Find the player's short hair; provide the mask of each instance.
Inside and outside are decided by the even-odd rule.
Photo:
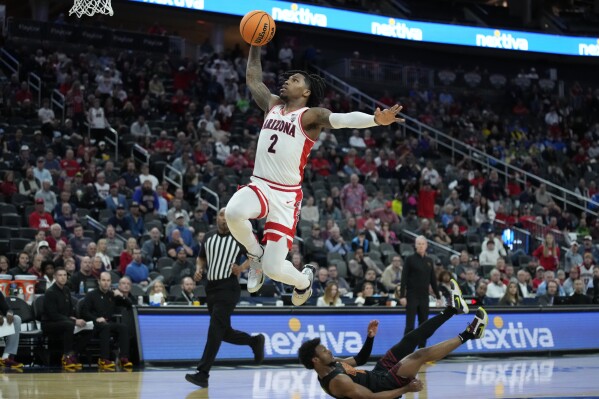
[[[311,74],[305,71],[301,70],[289,70],[291,71],[284,72],[281,76],[282,81],[287,80],[291,76],[295,74],[300,74],[303,76],[308,87],[311,92],[306,105],[309,107],[316,107],[320,105],[324,98],[326,86],[324,79],[320,76],[316,74]]]
[[[311,358],[315,357],[315,349],[321,342],[320,338],[316,338],[311,340],[304,342],[301,346],[298,351],[298,355],[300,362],[305,368],[310,369],[314,369],[314,365]]]

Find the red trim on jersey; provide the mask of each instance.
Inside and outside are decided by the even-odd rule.
[[[268,240],[269,241],[277,242],[284,237],[287,241],[288,250],[291,250],[292,244],[292,239],[288,236],[281,234],[283,233],[275,232],[268,232],[266,233],[265,233],[262,240],[262,244],[266,245]]]
[[[269,183],[269,187],[270,187],[279,191],[292,192],[296,191],[301,189],[301,185],[287,185],[275,182],[265,178],[258,176],[254,175],[251,177],[254,177]],[[282,188],[287,188],[285,189]]]
[[[301,190],[296,194],[296,198],[295,198],[297,206],[295,207],[294,214],[294,224],[292,228],[293,233],[294,232],[292,236],[292,241],[295,236],[295,232],[297,231],[297,224],[299,220],[300,205],[303,198],[303,193]],[[291,246],[289,246],[289,250],[291,250]]]
[[[304,143],[300,160],[299,171],[301,182],[303,182],[304,177],[304,173],[308,158],[310,154],[312,148],[314,144],[314,141],[310,142],[306,140]]]
[[[260,203],[261,209],[260,213],[257,219],[261,219],[268,215],[268,201],[266,197],[258,187],[254,185],[251,184],[246,186],[251,189],[255,193],[258,198]]]
[[[282,238],[286,238],[287,242],[288,250],[290,250],[292,245],[293,239],[295,235],[294,230],[287,227],[281,224],[274,222],[266,222],[264,229],[265,232],[263,241],[271,241],[278,242]],[[297,213],[297,207],[294,213],[294,217]],[[297,221],[295,218],[294,227],[295,228]]]
[[[300,129],[300,130],[307,139],[311,142],[312,142],[312,146],[315,142],[315,140],[311,139],[305,131],[304,131],[302,123],[302,118],[305,112],[309,110],[307,109],[300,114],[298,118],[298,122]]]
[[[303,108],[306,108],[304,107],[303,107],[299,109],[287,112],[286,114],[285,109],[285,104],[282,104],[281,113],[282,116],[286,116]]]
[[[273,222],[266,222],[264,228],[264,230],[275,230],[288,236],[292,237],[296,236],[294,230],[279,223]]]
[[[274,105],[270,108],[266,114],[267,117],[273,109],[278,106],[283,105],[281,104],[276,104]]]

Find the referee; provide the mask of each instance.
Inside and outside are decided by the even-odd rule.
[[[243,247],[234,239],[229,230],[225,218],[225,208],[221,208],[217,216],[217,229],[206,234],[200,250],[196,267],[195,279],[201,279],[207,268],[207,304],[210,317],[210,322],[207,339],[203,354],[195,374],[189,374],[185,376],[186,380],[203,388],[208,387],[209,371],[214,362],[222,341],[237,345],[249,345],[253,351],[255,363],[260,364],[264,358],[264,347],[265,337],[261,334],[254,336],[232,328],[230,318],[240,298],[240,286],[237,278],[241,272],[249,267],[249,261],[247,260],[240,264],[240,258],[244,253]]]
[[[437,280],[434,272],[433,261],[430,257],[426,256],[427,244],[427,239],[423,236],[418,236],[415,241],[416,253],[407,257],[402,272],[400,287],[400,306],[406,306],[406,323],[404,336],[414,330],[416,314],[418,315],[418,322],[420,327],[428,318],[429,314],[429,285],[431,286],[437,299],[437,306],[440,306],[440,296],[437,284]],[[421,348],[426,346],[426,340],[422,340],[418,343]]]

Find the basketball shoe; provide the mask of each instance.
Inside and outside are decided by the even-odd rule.
[[[119,360],[119,364],[121,368],[131,368],[133,367],[133,363],[126,357],[120,357]]]
[[[302,305],[311,297],[312,293],[312,286],[315,273],[315,267],[309,264],[304,266],[302,273],[308,277],[309,281],[309,285],[306,289],[300,290],[295,287],[294,288],[292,296],[292,301],[293,305],[298,306]]]
[[[247,291],[250,293],[254,293],[260,290],[264,282],[264,275],[262,269],[261,263],[264,252],[264,248],[262,248],[263,252],[261,256],[259,257],[248,253],[248,257],[250,261],[250,268],[248,274]]]
[[[114,371],[116,366],[115,362],[114,362],[109,359],[98,358],[98,365],[100,370],[110,370]]]
[[[464,301],[461,290],[457,282],[453,278],[450,281],[451,290],[450,297],[450,301],[449,305],[457,310],[458,314],[462,313],[466,314],[469,313],[469,308],[466,302]]]
[[[80,370],[82,368],[82,364],[78,362],[77,357],[73,354],[69,354],[71,355],[63,355],[62,360],[62,367],[66,370],[72,371],[76,370]]]
[[[264,361],[264,354],[265,338],[263,334],[259,334],[252,337],[252,342],[250,345],[254,355],[254,364],[259,365]]]
[[[0,367],[2,367],[16,369],[24,367],[25,366],[21,363],[15,360],[13,355],[9,355],[9,357],[4,359],[0,359]]]
[[[199,371],[194,374],[186,374],[185,379],[189,382],[195,385],[203,388],[207,388],[208,386],[208,376],[206,373],[200,372]]]
[[[472,339],[479,339],[483,337],[485,329],[488,323],[488,317],[487,313],[483,307],[479,307],[476,312],[474,319],[468,326],[465,331],[465,333],[472,334]]]

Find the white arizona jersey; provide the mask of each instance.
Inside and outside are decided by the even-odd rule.
[[[258,139],[254,170],[254,175],[267,181],[288,186],[296,186],[302,183],[307,160],[314,143],[304,131],[301,125],[302,114],[309,108],[305,107],[289,113],[284,113],[284,105],[276,105],[267,114]]]
[[[582,280],[585,287],[587,287],[589,283],[589,282],[593,280],[594,271],[594,267],[597,267],[593,265],[592,264],[590,268],[586,268],[584,264],[579,267],[580,274],[579,275]]]

